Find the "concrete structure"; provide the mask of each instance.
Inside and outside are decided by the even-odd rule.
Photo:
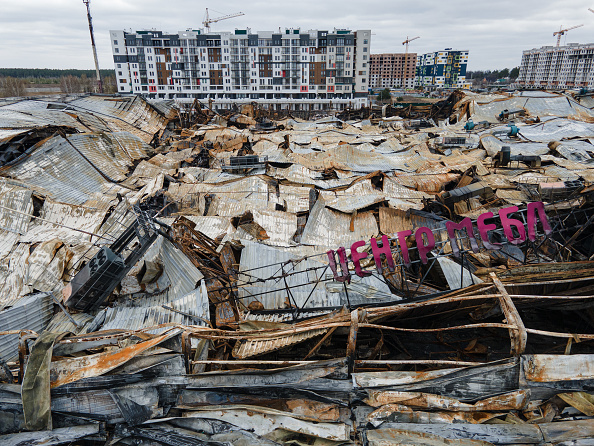
[[[144,94],[148,97],[176,99],[183,102],[212,99],[215,108],[228,108],[238,103],[255,101],[262,104],[269,104],[277,109],[324,109],[330,107],[341,109],[347,106],[359,107],[367,103],[367,99],[371,30],[356,30],[336,29],[329,31],[290,29],[253,33],[248,28],[232,32],[210,33],[204,34],[199,30],[189,30],[171,34],[155,30],[132,33],[121,30],[110,31],[118,91],[122,93]]]
[[[414,88],[415,73],[417,57],[416,53],[409,53],[406,55],[403,53],[391,53],[389,54],[377,54],[371,55],[369,83],[369,88],[391,88],[395,87]]]
[[[417,56],[417,61],[415,85],[419,87],[436,88],[470,88],[470,82],[466,82],[466,74],[469,51],[453,51],[450,47],[444,50],[425,54]]]
[[[572,43],[561,47],[545,46],[538,49],[527,50],[523,52],[519,75],[514,86],[526,88],[545,89],[590,88],[594,88],[594,73],[592,60],[594,56],[594,43],[584,44]]]

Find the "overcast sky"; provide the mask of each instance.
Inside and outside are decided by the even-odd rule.
[[[410,44],[409,52],[423,53],[448,48],[470,51],[468,70],[511,68],[520,65],[522,50],[556,44],[553,31],[580,24],[585,26],[568,32],[560,43],[594,43],[594,14],[587,10],[594,7],[594,0],[539,0],[499,1],[435,0],[413,1],[391,0],[348,0],[254,1],[228,0],[209,3],[185,0],[92,0],[91,7],[101,69],[113,69],[108,30],[112,29],[139,30],[153,28],[170,32],[201,27],[206,7],[210,7],[211,17],[220,15],[212,10],[227,14],[242,11],[244,16],[219,22],[212,26],[212,31],[227,31],[249,27],[254,32],[296,26],[302,30],[343,28],[372,30],[371,53],[402,52],[405,37],[421,37]],[[94,67],[84,4],[79,0],[2,0],[0,19],[0,67],[51,68],[70,68],[89,69]]]

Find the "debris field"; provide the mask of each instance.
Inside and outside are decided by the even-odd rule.
[[[132,96],[85,95],[0,101],[0,445],[43,445],[292,445],[594,445],[594,99],[541,91],[494,95],[455,90],[447,99],[421,107],[392,105],[332,113],[309,120],[264,109],[254,103],[224,111],[198,101],[184,105]]]

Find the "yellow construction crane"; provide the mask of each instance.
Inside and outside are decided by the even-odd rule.
[[[208,34],[210,31],[210,24],[213,23],[232,18],[245,15],[243,12],[240,12],[232,14],[222,16],[217,18],[211,19],[209,16],[209,11],[207,7],[206,10],[204,21],[202,22]]]
[[[553,33],[553,36],[557,36],[557,40],[556,47],[559,47],[560,45],[561,36],[564,35],[567,31],[578,28],[583,26],[585,25],[581,24],[575,26],[564,29],[560,29],[559,31]]]
[[[420,36],[414,37],[409,39],[408,35],[406,39],[402,44],[405,45],[405,54],[404,61],[402,69],[401,83],[401,87],[404,89],[405,88],[404,84],[405,72],[408,62],[408,47],[409,43],[415,40],[420,38]]]
[[[407,39],[401,44],[406,45],[405,50],[405,54],[409,53],[408,52],[408,47],[409,43],[415,40],[420,38],[420,36],[414,37],[409,39],[407,35]]]

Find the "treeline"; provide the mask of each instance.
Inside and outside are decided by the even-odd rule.
[[[62,69],[40,69],[18,68],[0,68],[0,77],[11,77],[21,79],[59,79],[64,76],[82,77],[83,75],[90,78],[95,78],[96,74],[95,70]],[[114,70],[100,70],[101,76],[103,78],[114,74]]]
[[[30,93],[28,89],[43,84],[47,84],[51,82],[40,82],[38,78],[30,78],[32,77],[21,78],[0,75],[0,97],[21,97],[34,94],[40,95],[39,90],[35,93]],[[94,71],[92,76],[88,76],[84,73],[80,76],[70,75],[64,75],[57,78],[51,78],[56,81],[50,83],[59,85],[60,93],[93,93],[97,92],[97,84]],[[103,93],[112,94],[117,92],[116,80],[114,74],[108,72],[102,76]]]
[[[516,67],[512,69],[505,68],[501,70],[487,70],[483,71],[479,70],[475,71],[467,71],[466,79],[470,79],[475,80],[479,82],[485,81],[491,83],[504,78],[516,79],[519,74],[519,67]]]

